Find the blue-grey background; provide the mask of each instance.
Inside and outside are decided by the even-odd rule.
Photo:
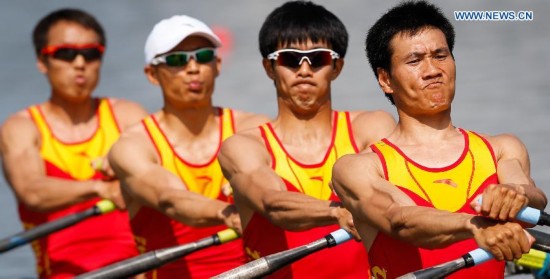
[[[215,102],[220,105],[275,116],[276,109],[274,89],[269,79],[264,75],[257,46],[257,34],[265,17],[270,11],[285,1],[279,0],[241,0],[165,1],[128,0],[110,1],[104,0],[88,1],[78,0],[34,1],[28,0],[0,1],[0,122],[4,121],[8,115],[47,98],[49,90],[46,80],[36,69],[30,34],[37,21],[49,12],[62,7],[81,8],[97,16],[107,32],[108,44],[102,71],[102,78],[96,94],[130,99],[142,103],[151,113],[161,107],[161,96],[158,88],[148,84],[142,71],[144,62],[143,47],[147,35],[157,21],[175,14],[187,14],[201,19],[225,34],[226,42],[232,42],[224,51],[222,71],[216,86]],[[524,141],[530,153],[532,165],[532,175],[536,182],[546,193],[550,193],[550,148],[546,145],[550,138],[550,99],[548,90],[550,86],[550,2],[543,0],[471,0],[453,1],[436,1],[456,27],[457,38],[454,52],[457,66],[458,84],[453,113],[455,125],[487,134],[512,133]],[[364,54],[364,34],[378,17],[397,1],[353,0],[330,1],[316,0],[340,17],[350,32],[350,45],[343,72],[333,87],[334,108],[343,110],[384,109],[395,114],[394,109],[384,97],[377,85]],[[33,257],[27,245],[0,256],[0,278],[35,278]],[[534,21],[494,22],[455,21],[452,14],[456,10],[495,10],[534,11]],[[0,238],[22,230],[18,220],[14,196],[4,181],[0,179]]]

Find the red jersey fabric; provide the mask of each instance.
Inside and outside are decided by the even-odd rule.
[[[339,201],[328,185],[332,174],[332,167],[336,159],[346,154],[358,153],[358,149],[355,144],[348,112],[338,112],[334,111],[331,142],[322,162],[310,165],[301,163],[288,154],[270,124],[264,124],[260,128],[266,146],[272,158],[272,167],[285,183],[288,191],[299,192],[323,200]],[[361,243],[352,240],[338,246],[318,251],[307,256],[273,273],[269,278],[370,278],[367,254]],[[306,231],[296,232],[287,231],[271,223],[260,214],[255,213],[246,227],[243,235],[245,247],[249,260],[252,260],[313,242],[340,228],[338,225],[333,225],[313,228]]]
[[[32,243],[32,248],[36,259],[38,278],[69,278],[137,255],[136,247],[130,229],[127,211],[117,211],[103,215],[92,217],[81,222],[37,240]],[[120,130],[114,116],[108,99],[99,99],[97,113],[98,125],[95,133],[88,139],[81,142],[71,143],[62,142],[55,137],[41,111],[39,106],[31,106],[28,110],[41,135],[41,146],[40,153],[45,162],[46,176],[78,181],[93,179],[102,179],[102,174],[91,169],[91,161],[96,158],[105,156],[111,146],[119,136]],[[24,204],[18,203],[19,215],[26,230],[39,225],[74,213],[83,211],[95,205],[100,199],[95,198],[53,212],[41,213],[31,211]]]
[[[484,138],[473,132],[458,129],[463,135],[465,144],[464,149],[459,159],[448,167],[440,168],[429,168],[421,165],[408,158],[401,150],[385,138],[371,147],[378,155],[383,165],[386,178],[412,199],[419,206],[431,207],[452,212],[459,212],[471,214],[476,214],[469,206],[470,202],[489,185],[498,182],[496,174],[496,160],[491,146]],[[395,278],[404,274],[454,260],[479,247],[473,239],[462,241],[441,249],[428,250],[416,247],[398,240],[379,232],[369,250],[369,259],[372,267],[371,272],[374,278]],[[448,277],[453,279],[462,278],[504,278],[504,262],[498,262],[493,260],[482,264],[456,272]]]
[[[210,198],[232,203],[232,196],[228,182],[223,175],[217,159],[217,151],[207,163],[200,165],[190,163],[175,153],[173,146],[168,140],[153,115],[141,121],[142,122],[157,150],[162,166],[180,178],[188,190]],[[199,228],[188,226],[172,219],[149,207],[142,206],[130,222],[141,253],[188,243],[207,237],[227,228],[225,225]],[[241,238],[218,246],[214,246],[194,252],[175,261],[150,272],[146,273],[147,278],[209,278],[246,263]],[[219,144],[234,133],[234,124],[231,110],[226,108],[219,110],[220,126],[220,137]]]

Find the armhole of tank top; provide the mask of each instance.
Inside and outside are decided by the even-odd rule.
[[[355,138],[349,110],[344,112],[344,113],[347,129],[348,131],[349,141],[356,153],[358,153],[361,151],[358,147]]]
[[[378,147],[376,144],[374,144],[370,147],[374,153],[377,154],[378,157],[383,169],[385,179],[389,181],[388,167],[387,164],[386,159],[383,154],[383,153]]]
[[[110,117],[114,123],[117,129],[119,134],[123,131],[122,130],[120,123],[116,114],[113,107],[112,100],[109,98],[100,98],[99,101],[99,106],[102,106],[103,104],[106,106],[106,110],[108,110]],[[106,117],[103,115],[100,114],[102,113],[99,113],[99,117]],[[102,121],[102,119],[99,120]]]
[[[48,127],[44,120],[42,115],[37,105],[35,105],[28,108],[27,111],[29,115],[30,119],[34,124],[37,131],[39,135],[40,140],[40,144],[39,145],[41,150],[46,136],[44,133],[50,133],[49,129],[46,129],[46,131],[44,131],[44,127],[41,127],[41,125],[45,126],[46,128]]]
[[[268,138],[267,131],[265,130],[269,130],[267,126],[270,123],[266,123],[258,127],[259,131],[260,129],[261,136],[264,141],[264,144],[271,158],[271,168],[274,169],[275,169],[276,165],[276,160],[275,155],[273,152],[270,141]]]
[[[224,114],[223,112],[224,117],[224,121],[228,121],[231,128],[231,130],[229,134],[227,134],[227,138],[228,137],[234,134],[235,134],[236,130],[235,125],[234,111],[233,110],[228,108],[224,108]]]
[[[497,167],[497,161],[496,156],[494,150],[492,146],[486,138],[473,131],[468,131],[472,134],[476,136],[485,144],[489,151],[492,157],[493,162],[496,170]]]
[[[154,125],[156,129],[156,122],[153,121],[152,115],[150,115],[142,120],[141,122],[148,136],[151,143],[155,149],[156,153],[158,157],[159,163],[162,167],[163,163],[163,159],[162,155],[150,130],[149,125]]]

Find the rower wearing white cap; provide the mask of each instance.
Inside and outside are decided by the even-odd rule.
[[[119,175],[130,214],[132,229],[141,252],[149,251],[195,241],[213,234],[229,226],[241,231],[240,219],[232,202],[232,192],[222,173],[216,157],[222,142],[237,131],[257,126],[266,121],[267,117],[226,108],[216,107],[212,102],[215,80],[220,71],[221,59],[216,53],[222,42],[207,25],[192,17],[181,15],[162,20],[152,30],[145,45],[145,74],[151,83],[160,87],[163,95],[164,103],[163,107],[123,134],[110,151],[109,160],[115,172]],[[146,274],[150,278],[208,278],[245,263],[243,248],[239,240],[214,248],[198,251],[170,264]]]

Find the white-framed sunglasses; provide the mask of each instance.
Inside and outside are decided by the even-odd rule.
[[[330,49],[322,48],[307,50],[289,49],[281,49],[269,54],[267,57],[267,59],[276,61],[279,65],[292,68],[297,68],[306,60],[312,68],[315,68],[329,65],[336,59],[340,58],[339,54],[334,51]]]
[[[191,58],[192,58],[197,62],[202,64],[212,62],[216,56],[216,48],[201,48],[196,50],[190,51],[176,51],[167,53],[159,56],[152,59],[151,64],[156,65],[163,63],[169,66],[174,67],[181,67],[187,65]]]

